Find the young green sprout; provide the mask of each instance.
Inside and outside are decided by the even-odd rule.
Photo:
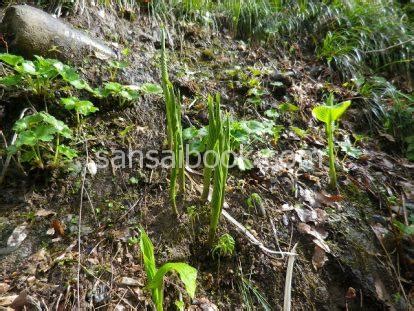
[[[201,197],[201,201],[206,202],[208,197],[215,158],[215,154],[214,149],[217,141],[219,137],[220,131],[222,128],[222,122],[220,108],[220,95],[216,94],[215,98],[209,95],[208,98],[208,104],[209,122],[207,139],[206,154],[206,162],[204,167],[203,176],[203,191]]]
[[[231,235],[226,233],[220,237],[212,252],[213,256],[218,256],[220,257],[229,256],[233,255],[235,247],[235,243],[234,239]]]
[[[172,207],[174,213],[178,215],[176,200],[177,192],[177,182],[178,182],[180,191],[183,195],[185,190],[185,174],[184,149],[181,119],[181,110],[180,93],[176,94],[172,84],[169,79],[168,74],[167,57],[165,47],[165,32],[163,28],[161,31],[161,42],[162,46],[161,53],[161,84],[165,100],[166,107],[167,133],[168,145],[173,153],[173,160],[170,181],[170,199]]]
[[[175,263],[167,263],[157,269],[155,261],[154,250],[153,244],[144,230],[141,230],[140,243],[140,248],[143,256],[144,266],[147,276],[147,286],[151,291],[152,299],[157,311],[163,311],[163,302],[164,298],[163,289],[164,286],[163,281],[164,276],[168,273],[174,271],[176,272],[183,283],[187,294],[192,298],[194,298],[196,287],[197,270],[188,264],[179,262]]]
[[[92,102],[85,100],[80,100],[76,97],[70,97],[68,98],[62,98],[60,99],[60,103],[68,110],[74,110],[76,114],[77,123],[79,126],[81,120],[80,116],[86,116],[99,110],[98,108],[94,106]]]
[[[330,187],[336,188],[337,184],[337,178],[335,166],[334,136],[335,127],[335,123],[345,112],[351,104],[351,101],[346,101],[338,104],[334,104],[334,98],[332,92],[326,101],[326,105],[322,105],[315,107],[312,111],[313,116],[320,121],[325,123],[326,132],[328,140],[329,164]]]
[[[222,123],[220,131],[218,135],[218,140],[216,143],[214,148],[215,154],[218,159],[218,164],[214,167],[213,188],[211,203],[210,228],[209,231],[209,244],[213,245],[224,202],[227,178],[230,149],[230,125],[229,116],[227,116],[225,122]]]

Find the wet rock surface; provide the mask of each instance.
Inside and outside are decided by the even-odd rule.
[[[76,29],[70,25],[54,17],[39,9],[30,6],[22,5],[16,5],[8,8],[5,13],[0,27],[0,31],[5,37],[11,51],[27,57],[32,57],[35,55],[57,58],[62,60],[77,59],[83,56],[94,55],[100,58],[116,58],[116,53],[102,41],[91,37],[84,32]]]

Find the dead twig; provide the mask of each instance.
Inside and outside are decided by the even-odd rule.
[[[296,243],[292,249],[291,250],[291,251],[293,255],[289,255],[288,264],[286,273],[286,277],[284,293],[284,300],[283,311],[290,311],[291,309],[291,290],[293,274],[293,269],[295,260],[297,243]]]

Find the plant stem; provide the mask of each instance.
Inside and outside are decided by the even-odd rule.
[[[328,143],[329,155],[329,167],[330,185],[332,188],[336,188],[337,183],[337,179],[335,165],[334,143],[333,126],[333,121],[332,121],[327,124]]]
[[[59,148],[58,148],[60,143],[59,140],[60,140],[59,137],[59,133],[56,138],[56,149],[54,157],[53,165],[56,166],[58,158],[59,152]]]

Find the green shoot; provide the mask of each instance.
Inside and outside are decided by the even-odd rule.
[[[312,111],[313,116],[320,121],[325,122],[326,131],[328,139],[329,161],[329,166],[330,186],[334,188],[337,186],[337,178],[335,166],[334,138],[335,123],[345,112],[351,104],[351,101],[347,101],[334,105],[334,98],[332,92],[326,101],[326,105],[322,105],[315,107]]]
[[[213,245],[215,238],[217,229],[223,206],[224,202],[226,182],[227,181],[228,167],[230,148],[230,123],[228,115],[225,122],[225,126],[222,125],[214,150],[219,160],[219,162],[214,171],[213,184],[213,190],[211,203],[210,227],[209,232],[209,244]]]
[[[173,153],[173,160],[170,181],[170,198],[173,212],[178,215],[176,200],[177,192],[177,182],[178,182],[180,191],[183,195],[185,188],[185,178],[184,155],[183,135],[181,121],[181,110],[180,93],[176,94],[172,84],[169,79],[165,46],[165,32],[163,28],[161,32],[162,37],[161,68],[161,83],[166,105],[167,131],[168,146]]]
[[[215,254],[216,255],[220,257],[229,256],[233,255],[235,247],[235,243],[234,239],[231,235],[227,234],[223,234],[219,239],[212,252],[214,258]]]
[[[186,263],[176,262],[178,263],[167,263],[157,269],[155,261],[154,250],[153,244],[144,230],[141,230],[140,242],[140,246],[143,257],[144,266],[147,276],[147,286],[151,291],[152,299],[157,311],[163,311],[163,305],[164,296],[163,291],[163,278],[168,272],[175,271],[183,283],[186,291],[191,298],[194,298],[196,287],[197,270]]]
[[[261,205],[263,204],[263,200],[260,196],[260,195],[256,193],[252,193],[248,198],[246,201],[249,211],[249,213],[252,209],[259,210],[257,209],[261,210],[262,209]]]
[[[220,110],[220,96],[218,93],[215,98],[209,96],[208,99],[209,124],[208,129],[207,143],[206,150],[207,154],[206,161],[203,173],[203,191],[201,197],[201,201],[204,202],[207,200],[209,192],[215,157],[214,149],[220,133],[222,129],[222,122]]]

